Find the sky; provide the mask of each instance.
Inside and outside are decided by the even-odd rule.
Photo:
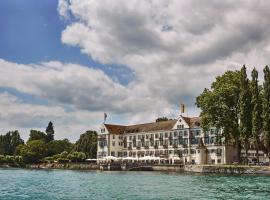
[[[269,64],[270,48],[270,1],[220,1],[214,0],[210,1],[192,0],[188,1],[174,0],[165,1],[161,0],[105,0],[101,1],[87,0],[30,0],[26,1],[16,0],[0,0],[0,133],[3,134],[11,130],[19,130],[23,138],[27,139],[31,128],[44,131],[49,121],[54,122],[56,139],[67,138],[73,141],[77,140],[80,134],[90,129],[97,130],[103,121],[104,111],[108,116],[106,123],[129,124],[151,122],[162,115],[174,119],[180,114],[179,107],[180,103],[186,104],[186,116],[198,116],[200,111],[195,104],[196,98],[205,88],[209,88],[215,77],[229,70],[238,70],[245,64],[250,72],[255,65],[261,79],[263,66]]]

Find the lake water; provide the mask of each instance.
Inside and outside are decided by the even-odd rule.
[[[34,170],[12,169],[0,169],[0,200],[55,200],[59,199],[72,200],[82,200],[99,199],[103,200],[110,199],[127,199],[131,200],[146,199],[151,199],[155,200],[160,199],[228,199],[270,199],[270,176],[241,175],[237,176],[214,175],[192,174],[170,173],[148,172],[117,172],[113,171],[109,172],[58,170]]]

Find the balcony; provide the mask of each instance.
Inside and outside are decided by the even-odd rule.
[[[155,144],[154,149],[158,149],[158,145],[156,145]]]
[[[149,146],[145,146],[145,149],[149,149]]]
[[[132,150],[132,147],[130,146],[129,145],[128,150]]]
[[[178,148],[178,145],[177,144],[173,144],[173,148]]]
[[[140,147],[136,147],[137,150],[140,150],[142,148]]]
[[[159,140],[163,140],[163,137],[159,137]]]

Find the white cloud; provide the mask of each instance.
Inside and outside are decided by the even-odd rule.
[[[208,87],[214,77],[228,69],[240,68],[243,64],[252,65],[250,57],[254,56],[250,52],[259,51],[266,56],[270,54],[262,49],[269,49],[270,41],[270,24],[269,20],[270,15],[267,9],[270,3],[266,1],[255,2],[251,1],[228,1],[224,2],[216,1],[180,1],[176,0],[168,1],[149,1],[133,0],[129,1],[121,0],[116,1],[108,0],[101,1],[73,0],[69,2],[69,10],[74,19],[62,33],[62,42],[69,45],[79,47],[83,53],[104,64],[112,63],[126,66],[134,72],[135,76],[134,80],[128,85],[127,89],[131,89],[134,95],[146,98],[154,98],[172,105],[178,105],[179,101],[183,101],[190,106],[194,105],[195,97],[201,92],[204,87]]]
[[[1,115],[2,119],[11,126],[13,122],[6,119],[19,119],[13,124],[22,127],[31,127],[26,120],[39,124],[35,120],[43,121],[54,118],[60,130],[64,130],[63,135],[68,135],[91,126],[95,128],[102,119],[103,112],[107,112],[114,123],[123,122],[132,123],[143,122],[153,120],[158,116],[166,115],[170,117],[175,117],[180,102],[187,104],[189,116],[198,114],[198,110],[194,107],[195,98],[204,88],[209,86],[216,76],[229,69],[238,69],[244,64],[251,67],[256,66],[262,74],[262,67],[267,64],[270,53],[269,1],[224,1],[183,1],[173,0],[169,1],[117,0],[105,0],[101,1],[87,0],[59,0],[58,7],[59,16],[66,20],[70,19],[62,33],[61,40],[65,44],[80,48],[81,52],[103,64],[114,64],[127,67],[135,75],[128,85],[122,85],[100,70],[71,63],[51,62],[24,65],[0,59],[0,87],[7,87],[12,88],[20,92],[33,95],[48,101],[50,105],[34,105],[20,101],[18,97],[2,94],[0,102],[2,108],[10,108],[5,116]],[[12,110],[12,105],[19,107],[21,111]],[[68,112],[67,107],[73,110]]]

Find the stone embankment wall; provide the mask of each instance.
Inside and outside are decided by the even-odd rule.
[[[247,166],[229,165],[185,165],[184,167],[184,171],[187,172],[209,173],[231,174],[269,174],[270,176],[270,167],[251,166]]]
[[[66,169],[83,170],[99,170],[99,166],[95,164],[76,163],[67,163],[63,164],[55,163],[47,164],[41,163],[43,164],[37,164],[27,165],[26,168],[37,169]]]

